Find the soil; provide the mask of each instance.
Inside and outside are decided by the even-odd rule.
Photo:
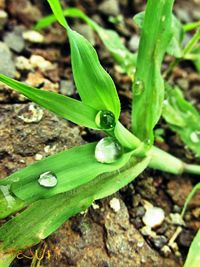
[[[30,266],[32,260],[25,258],[38,249],[45,252],[40,266],[115,267],[131,267],[182,266],[193,238],[200,225],[200,194],[196,195],[191,202],[185,217],[185,225],[172,247],[168,247],[170,239],[178,228],[176,224],[172,223],[171,216],[180,212],[188,194],[197,181],[197,177],[190,175],[176,176],[148,169],[133,182],[114,195],[93,204],[84,214],[80,214],[70,219],[48,238],[30,250],[25,251],[22,259],[16,259],[11,266]],[[34,42],[22,39],[22,33],[30,29],[39,18],[50,13],[50,9],[45,1],[35,0],[6,1],[0,0],[0,9],[4,10],[8,17],[3,20],[0,17],[0,70],[33,86],[78,98],[74,85],[70,63],[70,54],[65,31],[56,24],[40,32],[45,37],[43,42]],[[3,178],[19,169],[45,157],[71,147],[84,143],[98,140],[102,137],[101,133],[77,126],[45,110],[39,108],[35,118],[29,118],[29,113],[32,103],[23,97],[0,84],[0,178]],[[111,0],[107,1],[93,0],[71,0],[62,2],[64,6],[75,6],[80,8],[95,20],[106,28],[112,28],[120,34],[128,47],[134,51],[135,45],[130,42],[132,35],[138,36],[138,32],[132,21],[132,15],[144,9],[145,1]],[[102,64],[111,75],[115,81],[122,104],[121,122],[126,126],[130,128],[131,87],[131,81],[126,75],[119,73],[116,65],[96,35],[78,20],[74,19],[71,24],[89,39],[95,45]],[[172,80],[182,88],[186,97],[194,103],[196,107],[200,110],[200,78],[191,62],[185,61],[175,68]],[[169,129],[165,122],[161,120],[158,126],[164,129],[164,142],[156,141],[158,146],[188,162],[200,164],[200,160],[196,159],[192,153],[186,149],[178,136]],[[183,22],[193,21],[200,18],[200,1],[189,1],[176,1],[175,12]],[[164,222],[147,234],[142,220],[147,204],[162,208],[165,213]],[[111,15],[124,15],[124,23],[112,24],[109,19]],[[34,56],[41,56],[35,60],[44,63],[46,67],[41,68],[42,64],[33,64]],[[115,209],[112,205],[113,201],[117,201],[119,208]],[[5,59],[11,63],[5,69]]]

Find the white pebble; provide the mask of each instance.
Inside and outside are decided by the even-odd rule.
[[[165,216],[163,209],[162,209],[158,207],[152,207],[147,209],[145,214],[142,219],[145,225],[149,226],[149,227],[153,228],[157,226],[161,225],[164,220]]]
[[[55,68],[55,64],[54,66],[50,61],[45,60],[42,56],[36,55],[32,55],[30,58],[30,63],[33,68],[37,68],[41,70],[42,72],[54,69]]]
[[[29,59],[28,59],[23,56],[20,56],[16,58],[15,65],[17,69],[22,70],[31,70],[33,69],[31,64],[30,63]]]
[[[27,31],[22,34],[22,35],[24,39],[24,40],[34,43],[43,43],[44,41],[44,36],[38,32],[37,31],[29,30],[31,31]]]
[[[109,205],[110,203],[110,207],[115,211],[113,212],[118,212],[120,209],[121,208],[119,199],[118,198],[114,198],[110,201]]]
[[[38,153],[35,155],[35,160],[40,161],[43,157],[44,156]]]

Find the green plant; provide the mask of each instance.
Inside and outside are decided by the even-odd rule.
[[[199,113],[192,104],[185,99],[179,88],[170,84],[167,81],[173,69],[181,60],[188,59],[192,60],[199,72],[200,61],[199,52],[200,47],[198,42],[200,38],[199,29],[200,21],[182,25],[180,21],[172,14],[172,20],[171,29],[173,34],[170,41],[167,46],[166,51],[169,54],[175,57],[168,69],[164,72],[163,76],[165,77],[165,100],[162,109],[162,116],[167,122],[171,129],[177,133],[188,148],[190,148],[198,157],[200,152],[199,143]],[[64,10],[63,14],[68,17],[77,17],[83,20],[97,32],[103,43],[120,67],[122,71],[128,74],[133,81],[135,78],[134,73],[136,66],[137,53],[133,54],[123,44],[119,36],[115,31],[104,29],[92,20],[80,10],[76,8],[69,8]],[[35,29],[41,29],[56,21],[55,15],[51,15],[42,19],[35,25]],[[184,48],[182,44],[186,32],[197,29],[196,33]],[[141,12],[134,17],[134,21],[142,30],[145,12]],[[187,130],[184,128],[187,124]]]
[[[15,173],[0,181],[0,217],[4,218],[11,214],[19,212],[16,216],[1,226],[0,231],[0,266],[8,266],[19,251],[38,243],[52,233],[68,218],[88,208],[96,199],[100,199],[115,192],[136,178],[145,168],[149,167],[177,174],[184,172],[200,174],[200,166],[190,165],[161,150],[153,145],[154,136],[153,129],[160,117],[164,99],[165,87],[164,80],[161,74],[161,64],[165,53],[173,37],[172,22],[173,18],[172,14],[173,0],[158,1],[154,0],[149,0],[144,17],[140,45],[136,64],[136,56],[131,54],[121,43],[117,34],[112,31],[105,30],[85,16],[82,12],[72,9],[72,13],[85,19],[98,33],[111,53],[129,75],[133,78],[135,63],[136,65],[136,72],[134,76],[133,93],[132,132],[128,130],[119,122],[120,108],[120,103],[114,83],[106,71],[102,68],[95,50],[85,38],[70,28],[65,18],[58,0],[48,0],[54,14],[59,23],[67,30],[71,51],[72,68],[75,82],[81,101],[53,93],[30,87],[22,83],[0,74],[0,81],[42,106],[50,110],[56,114],[73,122],[94,129],[103,131],[109,136],[97,143],[86,144],[54,155]],[[158,15],[152,19],[155,8]],[[54,21],[54,17],[49,17],[48,22]]]

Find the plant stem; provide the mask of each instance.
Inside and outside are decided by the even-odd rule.
[[[115,128],[114,132],[115,136],[121,144],[131,150],[132,150],[136,149],[140,147],[141,149],[141,155],[142,153],[144,157],[146,153],[146,156],[148,153],[152,158],[149,164],[149,167],[155,169],[174,174],[179,175],[183,173],[183,172],[190,173],[198,175],[200,175],[200,166],[196,165],[187,164],[170,154],[154,146],[149,150],[144,146],[142,146],[143,143],[129,131],[119,122],[118,122]]]
[[[8,254],[4,254],[0,253],[0,267],[9,267],[12,262],[16,256],[16,253],[12,252]]]
[[[184,25],[183,28],[184,32],[190,31],[195,29],[199,27],[200,25],[200,20],[195,22],[189,23]]]
[[[193,48],[196,44],[200,38],[200,27],[199,27],[196,32],[192,38],[187,44],[183,50],[183,58],[186,54],[190,53]]]
[[[200,166],[198,165],[188,164],[184,163],[184,172],[193,174],[198,175],[200,175]]]
[[[184,163],[179,159],[160,149],[154,146],[153,146],[149,152],[151,154],[152,158],[149,164],[150,169],[151,168],[178,175],[183,173],[184,171]],[[200,170],[200,165],[199,167],[199,172]]]

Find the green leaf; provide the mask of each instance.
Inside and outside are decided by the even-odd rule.
[[[172,29],[173,35],[171,40],[169,44],[167,49],[167,53],[168,53],[173,56],[177,58],[181,58],[183,53],[182,52],[182,42],[184,37],[184,33],[183,26],[176,16],[173,15],[172,24]]]
[[[111,54],[111,55],[120,66],[124,72],[128,73],[132,78],[133,76],[134,67],[136,64],[136,59],[137,55],[132,53],[126,48],[122,42],[120,37],[115,31],[111,30],[106,30],[91,19],[80,10],[76,8],[68,8],[63,11],[64,16],[71,17],[75,17],[80,18],[86,22],[92,29],[96,31],[101,39],[101,40],[105,46]],[[52,23],[56,21],[55,15],[51,15],[41,19],[35,26],[34,28],[38,30],[48,26],[52,24]]]
[[[103,43],[110,53],[113,58],[119,65],[122,69],[125,72],[133,79],[135,68],[136,63],[137,55],[132,53],[125,47],[120,38],[120,37],[115,31],[111,30],[106,30],[99,26],[94,28],[97,32]]]
[[[40,240],[45,238],[57,229],[65,220],[90,206],[94,200],[102,198],[112,194],[136,178],[147,166],[150,159],[149,157],[141,159],[137,159],[133,157],[130,162],[121,169],[114,172],[101,175],[95,179],[88,183],[68,192],[57,195],[47,199],[38,200],[20,214],[3,225],[0,229],[0,255],[2,256],[6,254],[17,252],[40,242]]]
[[[80,18],[82,19],[94,29],[95,29],[96,26],[98,26],[97,23],[92,20],[79,9],[77,8],[68,8],[63,10],[63,15],[66,17],[75,17]],[[44,28],[48,26],[57,21],[57,19],[55,15],[53,14],[45,17],[44,17],[37,22],[34,27],[35,30],[39,30]]]
[[[200,59],[198,60],[193,60],[193,64],[194,63],[196,68],[199,73],[200,73]],[[200,44],[198,47],[193,50],[193,53],[196,55],[200,55]]]
[[[198,190],[200,190],[200,183],[197,183],[193,188],[191,192],[189,193],[185,202],[184,205],[183,209],[181,213],[181,216],[184,217],[185,212],[190,202]]]
[[[166,99],[164,102],[163,108],[162,115],[167,122],[171,129],[177,133],[185,144],[194,152],[196,156],[200,156],[200,125],[199,123],[200,119],[200,115],[193,105],[185,99],[181,91],[178,87],[173,88],[166,84]]]
[[[193,240],[189,250],[189,252],[187,256],[186,261],[183,267],[197,267],[199,266],[200,258],[200,229],[199,229],[194,239]]]
[[[181,23],[174,14],[172,17],[172,30],[173,34],[170,42],[167,48],[167,53],[168,53],[173,56],[178,57],[178,58],[182,56],[182,43],[184,35],[183,25]],[[134,21],[141,29],[143,26],[145,12],[143,11],[134,16]]]
[[[98,110],[109,110],[115,115],[116,121],[119,117],[120,111],[120,103],[114,83],[112,79],[108,73],[104,70],[99,61],[97,54],[95,50],[92,46],[83,36],[72,30],[66,24],[64,25],[63,21],[65,20],[63,12],[60,12],[61,7],[58,8],[59,2],[56,0],[48,0],[54,14],[59,22],[66,28],[68,35],[70,44],[71,52],[71,57],[72,67],[75,83],[78,91],[83,102],[88,105]]]
[[[51,92],[46,91],[39,89],[34,88],[22,83],[12,79],[0,73],[0,81],[4,83],[16,91],[22,94],[31,100],[43,107],[53,112],[58,115],[75,123],[81,125],[94,129],[98,129],[98,128],[95,122],[95,118],[98,111],[90,106],[72,98]]]
[[[13,174],[5,179],[0,181],[0,185],[11,186],[10,191],[18,198],[25,201],[29,202],[34,201],[41,198],[46,198],[54,195],[60,193],[68,191],[77,187],[90,181],[100,174],[107,172],[113,171],[120,168],[128,161],[130,157],[133,152],[126,153],[119,159],[115,162],[111,164],[105,164],[97,162],[95,155],[95,149],[96,143],[91,143],[70,149],[49,157],[25,168]],[[56,175],[58,181],[56,186],[51,188],[44,187],[39,184],[38,181],[39,176],[44,173],[49,171]]]
[[[83,102],[97,109],[102,110],[107,110],[112,111],[117,119],[119,118],[120,110],[120,105],[118,97],[115,86],[111,78],[107,72],[103,69],[99,62],[96,52],[89,42],[83,37],[79,34],[74,31],[69,31],[69,37],[71,49],[71,56],[73,73],[76,85],[80,95]]]
[[[148,143],[153,141],[153,129],[160,117],[162,109],[162,103],[164,99],[164,82],[160,72],[162,60],[171,39],[172,35],[171,22],[172,24],[172,14],[173,0],[165,0],[161,1],[153,0],[149,0],[147,4],[140,42],[136,68],[135,81],[133,85],[132,123],[133,132],[139,139]],[[156,16],[152,16],[152,14],[156,14]]]
[[[12,194],[11,194],[10,190],[10,186],[9,184],[7,185],[0,185],[0,219],[6,218],[8,216],[22,209],[27,206],[28,203],[25,202],[20,199],[19,199]],[[4,180],[2,179],[1,179],[2,181]]]

